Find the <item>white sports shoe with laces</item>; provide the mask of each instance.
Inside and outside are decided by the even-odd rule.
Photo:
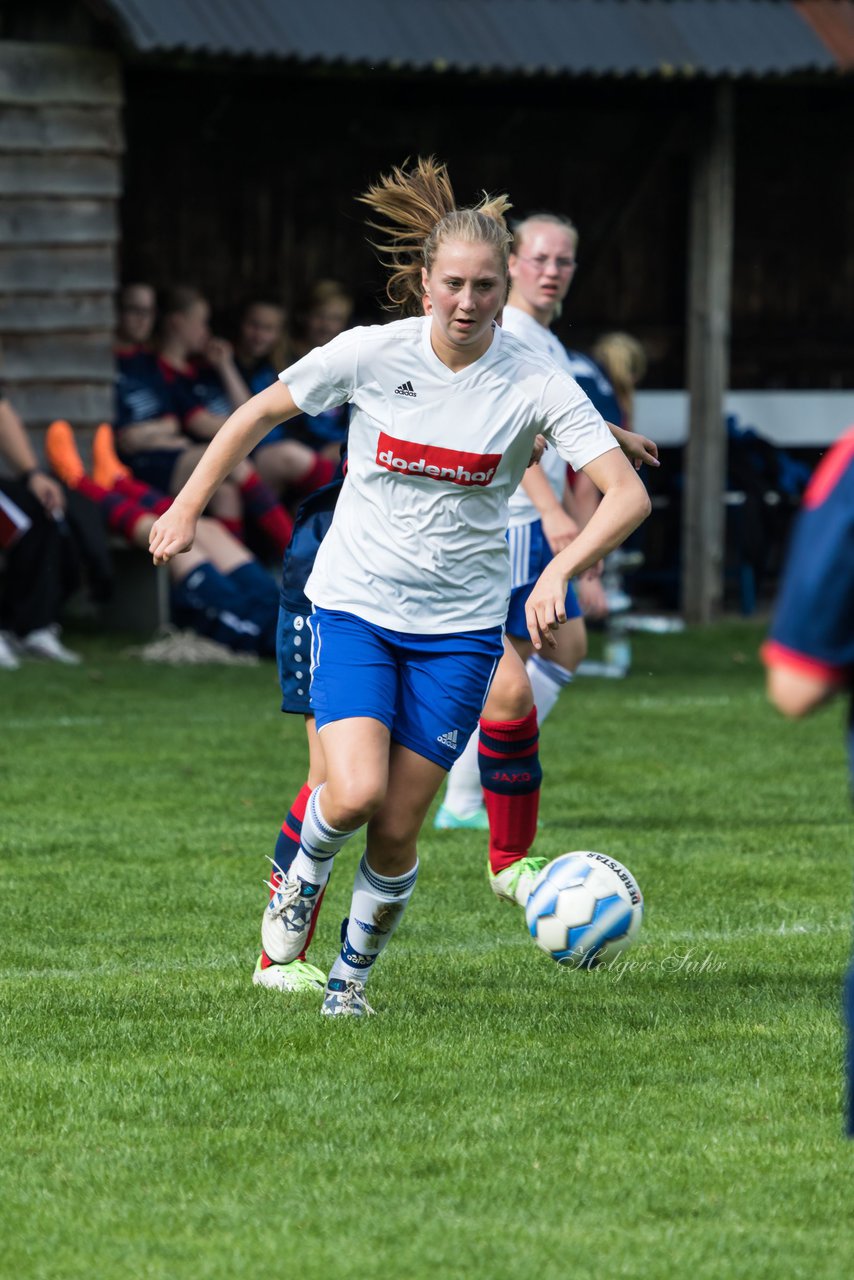
[[[326,985],[324,1000],[321,1009],[321,1014],[328,1016],[344,1016],[359,1017],[367,1015],[374,1015],[376,1011],[368,1004],[365,994],[365,984],[355,979],[329,979]]]
[[[80,655],[68,649],[61,641],[59,637],[59,628],[56,624],[32,631],[20,639],[18,644],[21,651],[35,657],[68,665],[79,665],[82,661]]]
[[[264,911],[261,928],[262,946],[268,957],[277,964],[287,964],[297,959],[305,948],[313,914],[323,887],[311,884],[296,877],[285,876],[279,883],[269,882],[272,895]]]

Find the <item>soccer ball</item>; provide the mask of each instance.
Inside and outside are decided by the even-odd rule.
[[[605,854],[591,851],[565,853],[545,866],[534,881],[526,906],[526,921],[531,935],[538,946],[560,964],[574,967],[593,968],[611,960],[630,945],[640,930],[643,913],[643,897],[634,877],[623,865]]]

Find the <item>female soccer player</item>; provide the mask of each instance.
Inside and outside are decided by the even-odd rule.
[[[322,1011],[330,1015],[371,1013],[364,991],[371,968],[396,928],[414,888],[417,872],[416,835],[443,776],[474,729],[499,657],[508,596],[507,503],[526,469],[535,437],[542,432],[575,469],[586,469],[605,497],[590,523],[541,575],[528,600],[527,623],[534,648],[553,645],[553,633],[565,619],[566,582],[623,540],[649,512],[647,493],[603,422],[574,382],[495,325],[506,291],[509,233],[503,220],[506,198],[485,199],[477,208],[457,210],[447,175],[430,159],[408,172],[397,169],[370,189],[365,200],[388,224],[378,250],[391,273],[386,292],[395,305],[429,295],[433,314],[347,332],[282,372],[279,383],[232,413],[174,503],[152,529],[151,551],[157,564],[192,546],[196,521],[218,485],[274,423],[349,401],[351,407],[347,478],[305,592],[313,603],[311,700],[324,750],[328,781],[312,793],[303,823],[299,853],[265,910],[261,937],[268,956],[284,964],[301,952],[334,857],[350,836],[367,823],[367,847],[357,872],[342,948],[327,982]]]

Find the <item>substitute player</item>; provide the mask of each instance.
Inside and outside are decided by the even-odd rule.
[[[809,484],[790,546],[770,635],[761,652],[768,669],[768,697],[787,716],[803,717],[840,693],[849,697],[848,738],[850,782],[854,795],[854,427],[824,457]],[[854,1137],[854,965],[848,972],[844,992],[844,1008],[848,1034],[846,1100],[847,1135]]]
[[[525,604],[529,591],[549,560],[575,538],[579,527],[566,510],[567,467],[558,453],[550,449],[538,467],[528,471],[510,502],[511,597],[506,632],[526,666],[540,727],[587,652],[583,612],[570,583],[566,598],[567,624],[561,629],[556,650],[546,655],[532,653],[525,621]],[[561,311],[574,276],[579,235],[572,221],[550,212],[539,212],[515,224],[510,262],[510,292],[501,325],[573,377],[609,425],[620,421],[620,409],[610,384],[592,360],[564,347],[550,327]],[[449,774],[446,795],[434,821],[437,828],[484,828],[488,826],[482,782],[488,782],[488,759],[479,753],[479,739],[474,735]],[[490,882],[498,896],[524,902],[531,881],[546,859],[510,859],[515,849],[501,850],[490,840]],[[639,436],[634,457],[658,466],[656,445]],[[520,676],[500,667],[492,696],[498,695],[504,676],[520,687]],[[536,813],[528,837],[527,851],[534,836]],[[584,590],[600,589],[598,576]],[[632,433],[619,433],[630,440]]]
[[[621,542],[650,511],[646,491],[600,417],[573,382],[494,323],[505,298],[509,233],[503,220],[506,198],[485,199],[478,208],[458,210],[443,169],[428,159],[407,172],[397,169],[368,191],[367,201],[391,224],[379,249],[391,273],[386,292],[393,304],[428,293],[433,314],[347,332],[280,374],[281,381],[232,413],[168,512],[155,523],[150,544],[156,564],[191,546],[197,519],[221,481],[276,422],[350,402],[348,474],[305,592],[313,603],[311,700],[324,752],[328,781],[312,792],[303,822],[299,853],[264,913],[261,940],[270,957],[285,964],[301,952],[336,853],[366,823],[367,847],[359,865],[342,945],[326,986],[322,1011],[331,1015],[370,1013],[364,989],[374,963],[396,929],[416,883],[418,830],[441,781],[477,723],[502,646],[502,628],[508,600],[507,503],[528,465],[535,437],[541,431],[574,469],[584,469],[605,496],[591,522],[543,574],[531,593],[526,616],[533,645],[539,651],[565,619],[566,582]]]
[[[580,529],[564,507],[567,465],[555,450],[547,450],[538,468],[529,469],[510,501],[509,543],[511,567],[511,593],[506,629],[511,644],[498,670],[481,723],[480,733],[474,735],[450,772],[446,794],[435,820],[436,828],[489,828],[489,881],[496,895],[524,906],[532,882],[548,859],[528,854],[536,832],[540,769],[531,744],[587,650],[587,636],[582,610],[570,582],[566,600],[567,623],[559,630],[556,647],[547,654],[533,653],[525,621],[525,604],[531,588],[552,557],[569,545]],[[567,350],[550,329],[566,298],[575,272],[578,233],[572,222],[561,216],[541,211],[516,224],[509,260],[510,291],[501,326],[573,377],[609,425],[620,420],[620,409],[607,379],[589,358]],[[520,757],[520,790],[528,776],[527,793],[495,785],[508,772],[495,766],[507,763],[495,750],[497,735],[506,737],[503,725],[517,724],[521,741],[528,743],[528,754]],[[611,425],[611,430],[635,462],[658,465],[655,443]]]

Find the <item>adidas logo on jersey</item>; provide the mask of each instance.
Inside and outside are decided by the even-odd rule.
[[[452,750],[456,750],[458,743],[458,731],[455,729],[447,733],[438,736],[437,741],[442,745]]]
[[[417,398],[417,394],[414,389],[411,381],[406,381],[395,389],[394,394],[413,398]]]

